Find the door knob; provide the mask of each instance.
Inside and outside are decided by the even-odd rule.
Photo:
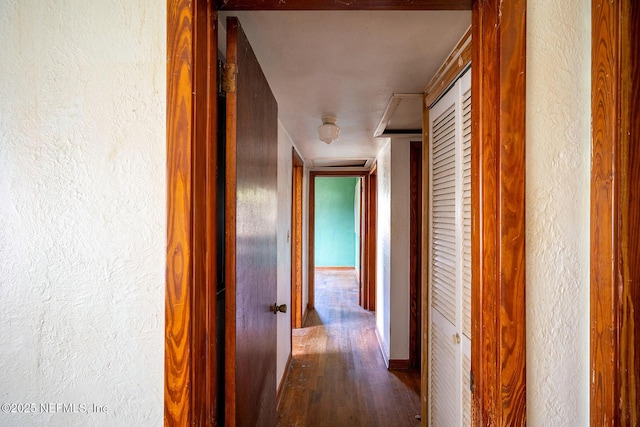
[[[272,307],[272,312],[275,314],[279,313],[277,312],[286,313],[287,309],[287,305],[285,304],[277,305],[279,304],[275,303],[274,304]]]

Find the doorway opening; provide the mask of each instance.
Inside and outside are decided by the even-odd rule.
[[[525,74],[525,1],[515,2],[454,0],[445,2],[425,0],[391,7],[368,0],[351,5],[317,1],[295,7],[301,9],[394,9],[473,9],[473,101],[474,145],[478,148],[473,155],[473,178],[474,210],[479,215],[473,219],[473,251],[479,261],[474,267],[474,303],[473,316],[475,342],[482,343],[473,349],[475,388],[473,403],[476,423],[485,424],[525,420],[524,345],[524,184]],[[280,3],[249,2],[242,6],[234,2],[172,2],[167,7],[167,184],[168,190],[165,349],[165,422],[187,424],[208,419],[219,391],[211,383],[210,369],[216,366],[215,353],[204,351],[215,332],[215,304],[210,308],[206,290],[214,288],[215,264],[209,257],[215,257],[215,228],[206,224],[212,208],[215,212],[215,185],[201,185],[217,166],[215,156],[206,156],[217,125],[211,106],[217,73],[215,65],[217,38],[215,21],[217,9],[277,9]],[[511,43],[501,43],[507,36]],[[195,162],[206,158],[211,162]]]
[[[355,273],[358,283],[360,283],[360,244],[362,240],[360,235],[361,211],[361,177],[315,177],[314,220],[314,255],[315,271],[322,270],[350,270]]]
[[[371,288],[375,289],[375,283],[371,283],[368,273],[372,266],[372,259],[369,254],[370,245],[369,234],[375,227],[367,208],[368,195],[371,191],[368,177],[370,171],[344,171],[340,172],[326,171],[311,171],[309,182],[309,228],[308,251],[308,311],[315,308],[315,275],[316,267],[352,267],[357,273],[359,304],[363,306],[363,295],[369,295]],[[317,194],[336,194],[335,185],[353,185],[353,193],[343,193],[348,197],[341,200],[334,199],[332,203],[336,206],[342,206],[342,213],[338,223],[331,223],[336,220],[328,215],[333,210],[331,205],[317,205]],[[332,231],[331,235],[319,236],[317,220],[320,227]],[[338,227],[347,232],[340,237],[333,233]],[[318,179],[325,180],[322,185],[318,186]],[[352,238],[348,233],[350,227],[353,232]],[[345,177],[347,181],[334,181]],[[373,310],[370,304],[366,309]]]

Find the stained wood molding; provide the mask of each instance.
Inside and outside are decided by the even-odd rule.
[[[591,209],[591,258],[590,267],[591,289],[591,376],[591,426],[640,425],[640,324],[640,68],[640,42],[637,35],[640,30],[640,4],[634,0],[592,0],[592,122]]]
[[[471,9],[472,0],[360,0],[356,2],[326,1],[328,0],[289,0],[285,1],[277,0],[217,0],[217,4],[218,10],[467,10]]]
[[[292,187],[291,210],[291,315],[291,321],[292,329],[302,327],[303,307],[302,308],[303,264],[303,196],[304,162],[293,146],[292,149]]]
[[[422,309],[423,300],[422,287],[422,246],[423,238],[422,219],[426,214],[423,208],[422,191],[422,174],[423,166],[422,161],[423,143],[419,141],[411,141],[410,146],[410,205],[410,224],[409,289],[409,302],[410,306],[409,315],[409,357],[410,367],[418,368],[423,367],[426,372],[426,365],[421,365],[421,350],[424,343],[422,339],[422,318],[426,310]]]
[[[388,364],[388,369],[391,370],[407,370],[411,368],[411,364],[409,359],[389,359]]]
[[[454,83],[456,78],[461,75],[468,66],[471,61],[472,53],[472,28],[470,27],[459,41],[438,71],[425,88],[424,93],[424,104],[427,109],[434,104],[443,93]],[[423,133],[424,131],[424,123],[423,125]]]
[[[368,254],[367,267],[368,271],[367,276],[367,293],[365,310],[376,311],[377,254],[376,251],[377,245],[377,192],[377,165],[375,162],[367,178],[368,197],[367,198],[367,222],[368,226],[367,241]]]
[[[420,398],[422,426],[426,427],[429,419],[428,406],[428,396],[427,392],[429,388],[428,364],[430,347],[429,346],[430,307],[429,292],[429,243],[430,239],[429,212],[429,199],[430,195],[429,188],[429,152],[428,145],[430,140],[429,127],[429,110],[425,101],[423,103],[423,138],[422,163],[422,210],[423,214],[421,220],[422,231],[421,254],[422,261],[421,266],[422,303],[421,330],[422,339],[421,360],[421,394]]]
[[[217,14],[210,3],[205,0],[189,1],[167,0],[167,248],[166,259],[164,425],[206,425],[215,411],[215,374],[216,370],[215,349],[215,225],[209,212],[215,211],[215,178],[216,150],[213,141],[215,136],[217,112],[215,85],[215,67],[208,67],[217,62],[216,18]]]
[[[525,330],[525,68],[526,0],[479,0],[474,3],[472,22],[473,51],[472,68],[472,305],[472,369],[475,385],[472,407],[474,426],[498,425],[521,426],[526,425]]]

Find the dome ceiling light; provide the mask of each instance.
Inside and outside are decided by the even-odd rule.
[[[334,141],[338,139],[340,131],[340,127],[336,125],[337,118],[338,117],[334,116],[327,115],[322,117],[323,124],[318,127],[319,139],[325,143],[330,144]]]

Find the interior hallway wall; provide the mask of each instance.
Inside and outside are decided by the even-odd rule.
[[[166,2],[159,0],[103,1],[88,3],[82,0],[5,0],[0,7],[0,128],[0,322],[0,403],[38,404],[36,413],[0,413],[0,425],[85,426],[161,425],[163,421],[164,322],[166,217]],[[102,406],[106,412],[94,413],[92,405]]]
[[[286,304],[291,309],[291,237],[292,199],[292,151],[293,143],[282,123],[278,121],[278,179],[277,249],[277,304]],[[279,386],[285,371],[287,361],[291,352],[291,317],[289,309],[287,313],[277,314],[277,348],[276,385]]]
[[[410,141],[405,138],[394,138],[381,151],[377,158],[378,176],[378,214],[376,296],[376,324],[378,336],[386,362],[390,359],[409,360],[409,304],[410,196],[409,190],[410,178],[409,158],[410,154]]]
[[[590,150],[591,2],[582,0],[527,0],[527,124],[526,178],[527,340],[527,421],[530,426],[589,426],[589,246]]]

